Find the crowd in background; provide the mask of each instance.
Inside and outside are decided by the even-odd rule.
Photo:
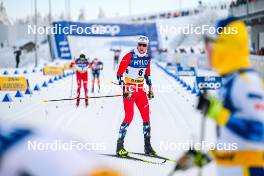
[[[260,50],[256,51],[255,55],[256,54],[257,55],[264,56],[264,48],[263,46]]]
[[[248,2],[249,3],[258,1],[256,0],[233,0],[230,5],[230,8],[238,7],[239,6],[248,4],[246,3]]]
[[[196,48],[196,50],[192,47],[187,48],[179,47],[181,48],[176,48],[172,51],[175,53],[184,54],[205,54],[205,52],[203,48]],[[255,51],[251,51],[251,53],[249,54],[253,55],[264,56],[264,47],[263,47],[259,50]],[[168,53],[168,48],[158,48],[157,51],[159,54],[164,53]]]
[[[132,21],[135,22],[144,21],[160,19],[168,19],[180,17],[185,16],[194,15],[200,12],[205,8],[218,9],[225,9],[229,6],[226,4],[222,4],[219,6],[211,6],[203,5],[200,1],[198,8],[197,8],[190,10],[185,10],[179,11],[179,10],[167,12],[165,12],[157,14],[153,14],[144,16],[136,17],[132,18]]]

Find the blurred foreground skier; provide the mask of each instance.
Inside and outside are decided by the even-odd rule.
[[[203,111],[204,115],[215,121],[218,126],[218,130],[217,143],[226,145],[231,144],[236,144],[236,148],[232,150],[224,149],[217,149],[210,152],[218,165],[218,176],[259,176],[264,175],[264,86],[260,77],[256,71],[251,68],[251,64],[249,58],[249,43],[247,27],[244,22],[240,21],[233,17],[229,17],[218,22],[217,25],[220,33],[215,36],[205,35],[205,46],[207,53],[209,62],[211,66],[218,74],[222,76],[223,86],[220,90],[218,98],[208,95],[203,95],[200,97],[198,109]],[[195,164],[201,167],[206,164],[208,160],[205,154],[200,151],[190,151],[179,160],[176,169],[186,169],[191,163],[193,160]],[[231,29],[234,32],[228,33]]]

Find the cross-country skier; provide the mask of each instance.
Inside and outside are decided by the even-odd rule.
[[[93,79],[92,80],[92,93],[94,93],[94,88],[95,80],[97,80],[98,86],[98,94],[100,91],[100,87],[101,89],[100,82],[100,73],[102,69],[103,71],[103,61],[102,63],[99,59],[98,61],[98,58],[94,58],[90,65],[91,67]]]
[[[120,53],[121,55],[121,49],[112,49],[110,50],[114,52],[114,58],[113,69],[115,70],[119,63]]]
[[[145,143],[144,148],[145,153],[151,155],[156,155],[156,153],[153,149],[150,142],[151,134],[149,110],[149,105],[148,98],[151,99],[155,97],[152,90],[152,85],[150,77],[150,65],[151,57],[147,51],[149,41],[148,37],[144,36],[140,36],[137,41],[137,47],[133,50],[125,55],[120,63],[117,73],[117,78],[119,83],[123,88],[123,100],[125,113],[125,117],[120,127],[118,140],[117,141],[117,145],[116,154],[119,156],[127,156],[128,154],[124,147],[124,140],[126,135],[127,129],[131,122],[133,118],[134,112],[134,104],[136,104],[139,110],[142,117],[143,123],[143,127],[144,141]],[[143,88],[144,84],[144,79],[149,87],[148,95]],[[124,73],[124,78],[122,77]]]
[[[205,47],[207,52],[210,65],[216,72],[222,76],[223,87],[219,91],[219,99],[212,96],[201,96],[199,103],[199,109],[203,109],[205,115],[216,122],[218,126],[218,131],[217,142],[225,145],[232,144],[236,145],[235,150],[221,149],[213,150],[212,155],[218,166],[218,176],[257,176],[264,175],[264,86],[261,79],[256,71],[251,68],[250,57],[248,33],[246,25],[242,22],[233,17],[229,17],[218,22],[217,28],[220,32],[215,36],[207,36],[205,39]],[[195,152],[194,158],[198,161],[199,165],[203,165],[203,158],[199,152]]]
[[[87,87],[88,81],[88,69],[90,65],[89,66],[89,61],[84,54],[82,54],[78,57],[80,58],[75,59],[70,65],[70,67],[76,66],[75,67],[76,71],[77,87],[77,98],[76,105],[78,108],[80,101],[80,95],[81,85],[83,81],[83,85],[85,97],[85,105],[88,106],[88,91]]]
[[[86,151],[84,146],[82,150],[75,145],[85,145],[85,143],[76,139],[72,139],[51,133],[45,132],[24,128],[17,128],[6,126],[1,123],[0,132],[0,176],[121,176],[122,174],[114,168],[103,158],[90,151]]]

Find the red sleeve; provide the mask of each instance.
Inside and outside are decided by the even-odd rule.
[[[150,69],[151,71],[150,67],[151,59],[150,62],[149,61],[148,66],[145,72],[145,74],[149,76],[150,74]]]
[[[125,55],[122,59],[119,65],[118,72],[117,70],[117,75],[123,75],[123,74],[127,68],[130,63],[130,58],[131,60],[132,55],[133,54],[129,53]]]
[[[76,64],[76,59],[75,59],[70,63],[70,67],[74,67],[72,66]]]

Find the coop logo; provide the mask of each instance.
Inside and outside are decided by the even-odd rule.
[[[178,74],[180,76],[195,76],[195,72],[193,71],[179,71]]]
[[[196,74],[195,68],[193,67],[182,67],[178,65],[177,66],[176,71],[178,76],[195,76]]]
[[[198,88],[202,90],[209,89],[213,90],[221,88],[222,84],[221,77],[198,77],[196,78],[197,86]]]
[[[91,28],[91,32],[94,34],[103,34],[112,35],[112,36],[116,35],[120,33],[120,27],[117,25],[92,25]]]
[[[219,89],[221,87],[221,83],[216,82],[218,83],[209,82],[211,83],[204,82],[206,83],[199,83],[198,86],[199,89]]]

